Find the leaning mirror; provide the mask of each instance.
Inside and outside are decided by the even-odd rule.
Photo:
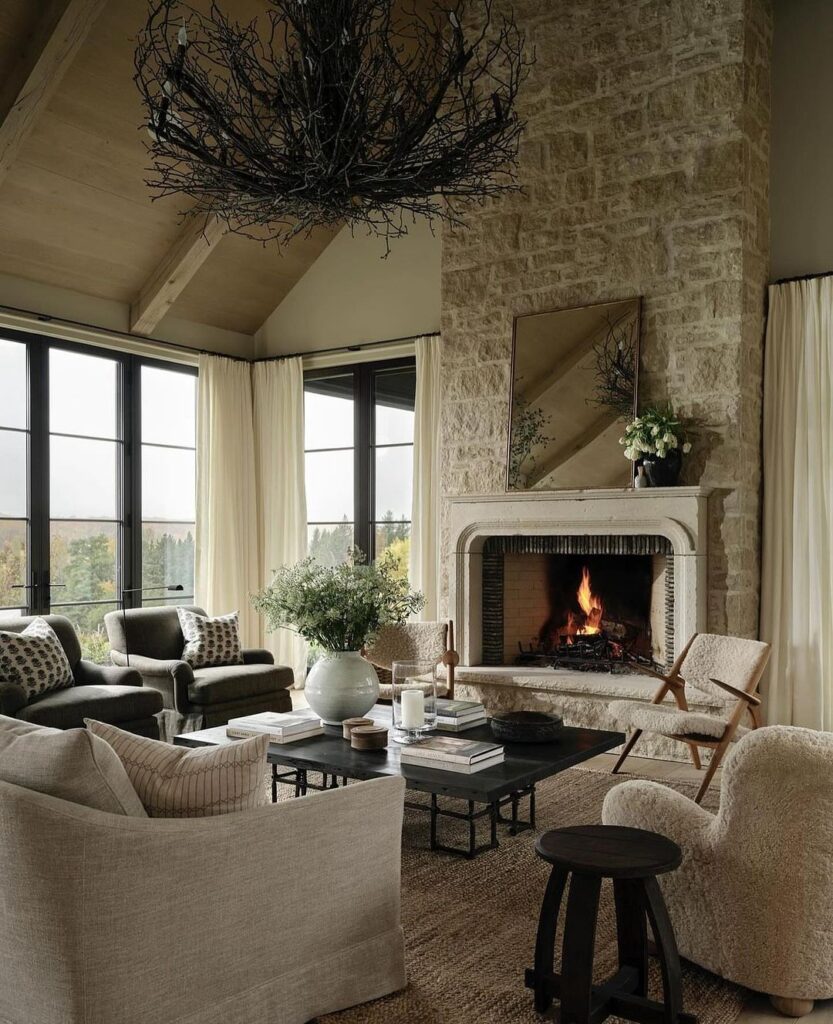
[[[619,441],[625,425],[635,415],[639,352],[641,299],[633,299],[516,317],[514,321],[511,404],[507,480],[508,490],[548,490],[572,488],[629,486],[632,481],[632,464],[625,458]]]

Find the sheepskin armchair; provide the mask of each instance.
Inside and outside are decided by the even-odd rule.
[[[393,663],[397,661],[416,661],[435,662],[442,671],[437,677],[437,691],[439,696],[452,698],[454,694],[454,671],[460,659],[454,648],[454,638],[453,623],[448,621],[386,624],[380,628],[372,644],[363,650],[363,655],[378,671],[380,683],[380,701],[390,701],[392,697],[392,684],[391,675]]]
[[[732,749],[722,770],[720,810],[714,815],[677,792],[655,782],[633,779],[609,791],[603,806],[603,822],[652,830],[672,838],[683,849],[682,867],[660,879],[681,955],[722,977],[769,995],[775,1008],[790,1016],[800,1016],[811,1011],[814,1000],[833,997],[833,790],[833,738],[831,734],[793,727],[771,726],[748,733]]]

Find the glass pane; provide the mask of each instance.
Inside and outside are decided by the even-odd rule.
[[[406,522],[375,524],[375,558],[378,559],[384,552],[388,552],[394,559],[397,567],[397,574],[404,579],[408,578],[410,547],[410,523]]]
[[[27,450],[27,435],[22,433],[0,430],[0,516],[27,516],[27,482],[26,478]]]
[[[26,428],[27,424],[27,389],[26,348],[23,343],[0,339],[0,426]]]
[[[194,605],[194,596],[187,594],[178,594],[167,598],[155,598],[145,596],[142,601],[142,607],[155,607],[169,605],[173,606],[180,605]]]
[[[413,443],[416,372],[414,368],[378,372],[374,379],[375,409],[375,444]]]
[[[308,381],[305,385],[305,449],[348,447],[354,445],[354,421],[353,378],[351,374],[322,380]]]
[[[64,606],[52,604],[52,613],[65,616],[74,624],[79,637],[83,657],[87,660],[102,664],[110,664],[110,646],[103,621],[106,614],[119,608],[118,604],[107,604],[83,606]]]
[[[196,395],[197,377],[192,374],[144,366],[141,373],[141,394],[142,442],[195,447]]]
[[[52,602],[66,602],[112,600],[121,599],[116,589],[118,536],[117,524],[61,521],[50,523],[50,577],[53,585]]]
[[[50,448],[50,513],[53,518],[93,518],[116,519],[116,466],[117,444],[113,442],[60,437],[52,437]]]
[[[117,364],[114,360],[52,348],[50,352],[50,431],[55,432],[110,438],[117,438],[116,417],[117,393]]]
[[[142,450],[142,516],[144,520],[155,520],[179,522],[189,522],[195,520],[195,455],[193,451],[159,448],[143,445]]]
[[[332,452],[312,452],[306,454],[305,482],[306,486],[307,518],[309,522],[340,522],[344,520],[352,520],[354,503],[354,454],[352,450]]]
[[[27,584],[27,571],[26,540],[27,526],[26,521],[0,520],[0,608],[24,606],[28,603],[28,590],[13,589],[14,585]]]
[[[184,591],[172,597],[173,602],[183,603],[183,596],[193,595],[194,586],[194,541],[195,527],[193,523],[160,523],[144,522],[142,528],[142,588],[163,587],[180,584],[184,587]],[[147,604],[149,599],[164,598],[165,590],[144,595],[142,603]]]
[[[380,522],[390,519],[399,520],[411,520],[412,475],[413,469],[413,447],[399,447],[397,448],[377,449],[375,455],[375,495],[375,519]]]
[[[333,566],[344,562],[354,543],[354,535],[353,524],[347,522],[329,526],[308,526],[308,554],[324,566]]]

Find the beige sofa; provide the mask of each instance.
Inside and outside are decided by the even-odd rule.
[[[243,813],[198,819],[149,819],[109,814],[0,782],[0,965],[0,1021],[6,1024],[246,1024],[253,1021],[294,1024],[395,991],[405,985],[403,939],[400,921],[400,851],[404,782],[387,777]]]
[[[774,1006],[791,1017],[810,1012],[814,1000],[833,996],[833,734],[776,725],[744,735],[729,754],[722,770],[720,808],[715,816],[681,794],[652,781],[634,780],[615,787],[605,796],[603,822],[647,829],[669,836],[683,848],[683,863],[677,871],[662,876],[661,883],[681,955],[725,978],[770,995]]]

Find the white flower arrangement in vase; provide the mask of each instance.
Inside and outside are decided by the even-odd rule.
[[[624,448],[624,457],[643,466],[651,486],[672,486],[677,483],[682,465],[682,455],[691,452],[691,443],[687,440],[684,427],[669,405],[664,408],[651,407],[630,422],[619,442]]]

